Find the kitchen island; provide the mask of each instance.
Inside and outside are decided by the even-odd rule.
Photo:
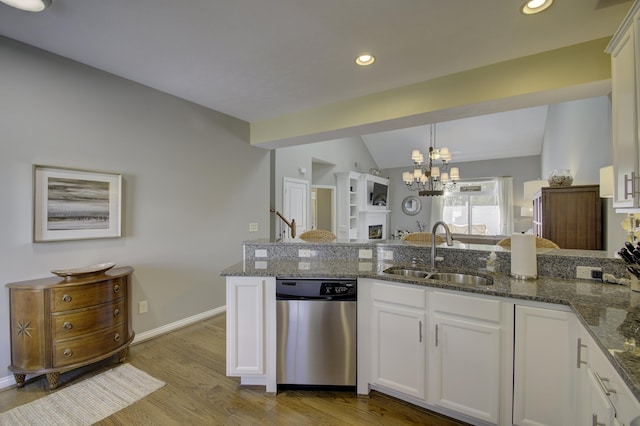
[[[624,264],[621,260],[609,257],[604,252],[588,252],[544,249],[538,252],[538,279],[524,281],[511,278],[509,274],[510,251],[493,246],[457,245],[453,247],[437,246],[437,256],[441,259],[436,269],[481,271],[494,279],[492,285],[459,285],[433,280],[413,279],[382,273],[388,266],[422,264],[430,252],[430,247],[394,241],[373,244],[356,242],[346,243],[313,244],[293,242],[247,242],[244,246],[244,261],[228,268],[221,273],[228,277],[265,278],[286,277],[359,278],[360,288],[398,284],[398,289],[409,287],[424,288],[442,293],[463,294],[502,301],[505,309],[532,304],[570,312],[588,334],[578,339],[573,355],[581,362],[580,347],[590,337],[624,382],[635,399],[630,410],[635,410],[640,399],[640,351],[635,348],[635,339],[640,329],[640,293],[630,291],[628,286],[569,278],[575,271],[575,265],[601,266],[603,272],[626,277]],[[492,251],[496,254],[495,272],[482,271],[486,265],[486,258]],[[369,361],[359,362],[359,376],[368,377]],[[264,335],[266,351],[266,370],[269,365],[269,332]],[[490,415],[486,423],[506,424],[504,420],[509,414],[503,414],[498,421]],[[269,318],[269,289],[265,294],[265,318]],[[513,332],[513,318],[506,322],[505,336]],[[362,384],[359,379],[358,393],[366,393],[369,382]],[[370,316],[369,307],[361,307],[359,302],[359,321],[362,313]],[[513,363],[513,358],[504,356],[503,363]],[[422,397],[411,397],[410,402],[423,401]],[[468,420],[483,417],[472,415]],[[435,293],[428,296],[434,301]],[[359,354],[363,353],[359,341]],[[234,309],[227,304],[228,311]],[[362,322],[368,324],[366,316]]]

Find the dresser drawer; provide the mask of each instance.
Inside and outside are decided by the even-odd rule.
[[[85,285],[71,286],[56,288],[51,291],[51,312],[58,312],[78,309],[112,301],[123,297],[126,293],[126,284],[124,280],[120,279],[113,279],[91,285]]]
[[[70,339],[62,340],[53,342],[53,367],[56,368],[81,362],[116,349],[120,346],[126,344],[127,338],[127,332],[126,323],[122,323],[106,330],[99,332]]]
[[[52,334],[53,340],[57,340],[70,338],[97,331],[121,323],[125,318],[126,306],[125,299],[121,298],[114,302],[76,311],[54,314],[52,317]]]

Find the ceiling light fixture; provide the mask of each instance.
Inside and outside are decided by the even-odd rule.
[[[355,60],[356,64],[362,66],[367,66],[372,64],[375,62],[375,58],[373,55],[369,54],[363,54],[358,56]]]
[[[408,189],[414,191],[419,191],[419,196],[439,196],[444,195],[444,190],[451,190],[455,188],[456,182],[460,179],[459,168],[453,167],[447,172],[451,159],[451,155],[448,148],[444,147],[440,149],[436,148],[435,138],[436,124],[430,125],[430,143],[427,161],[423,168],[424,156],[418,149],[412,151],[411,159],[414,163],[414,169],[411,171],[403,172],[402,177],[403,181]]]
[[[541,12],[545,10],[551,6],[554,0],[528,0],[521,8],[522,13],[529,15],[534,14]]]
[[[13,7],[24,11],[35,12],[39,12],[43,11],[48,8],[51,4],[51,0],[0,0],[2,2],[8,5]]]

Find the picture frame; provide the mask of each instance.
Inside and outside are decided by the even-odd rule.
[[[33,242],[41,242],[109,238],[121,238],[122,182],[122,176],[118,174],[41,165],[34,165],[33,172]]]

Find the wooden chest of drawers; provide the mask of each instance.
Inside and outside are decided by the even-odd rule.
[[[129,346],[135,335],[131,327],[130,307],[131,276],[133,269],[129,267],[119,267],[100,274],[71,279],[55,277],[6,284],[9,289],[10,303],[11,370],[19,387],[23,386],[27,374],[46,374],[51,389],[57,387],[60,372],[73,369],[99,361],[118,353],[120,363],[126,358]]]

